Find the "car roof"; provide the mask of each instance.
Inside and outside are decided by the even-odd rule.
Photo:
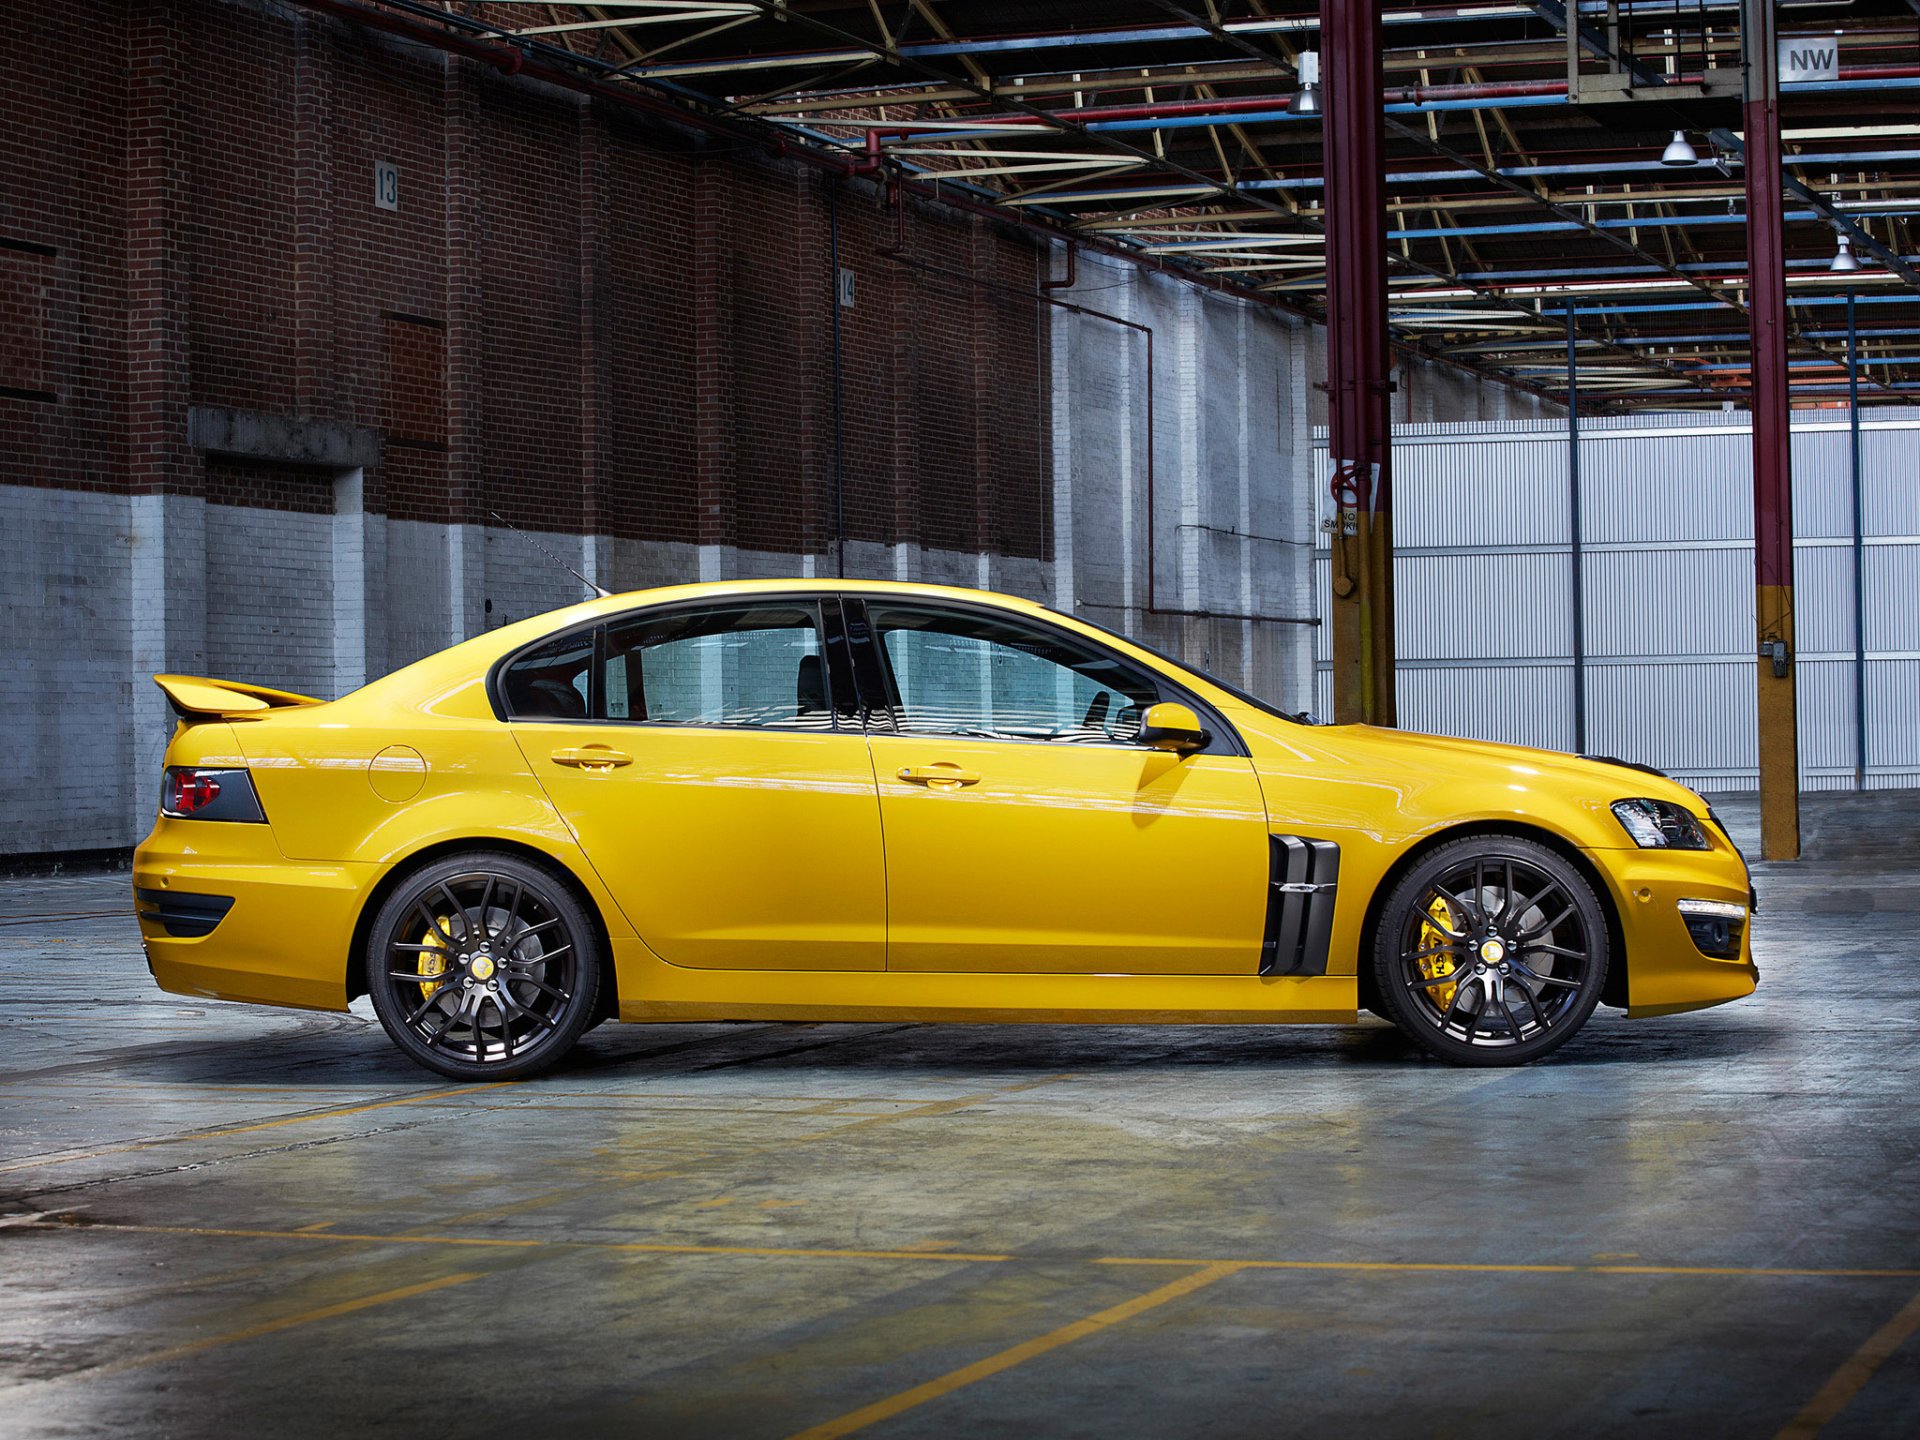
[[[965,587],[914,582],[813,576],[731,579],[660,586],[611,594],[531,617],[494,634],[514,633],[516,643],[522,643],[536,631],[550,631],[643,607],[764,595],[881,595],[990,604],[1056,620],[1073,618],[1052,610],[1040,602],[1011,594]]]
[[[599,612],[620,611],[634,606],[750,594],[788,594],[796,592],[824,594],[867,593],[990,602],[1037,613],[1050,613],[1043,604],[1016,595],[975,588],[917,582],[814,576],[718,580],[657,587],[618,593],[586,603]]]

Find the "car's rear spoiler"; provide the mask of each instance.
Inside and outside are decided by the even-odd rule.
[[[282,708],[312,706],[325,703],[317,698],[245,683],[202,677],[161,674],[154,676],[155,683],[162,689],[175,713],[181,717],[243,717]]]

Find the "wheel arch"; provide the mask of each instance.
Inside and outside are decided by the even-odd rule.
[[[1357,972],[1360,1004],[1379,1013],[1374,985],[1373,960],[1385,902],[1405,874],[1425,856],[1443,845],[1475,836],[1510,836],[1531,840],[1555,852],[1584,876],[1597,897],[1608,932],[1609,964],[1599,1003],[1624,1009],[1628,1003],[1629,960],[1620,916],[1611,890],[1603,874],[1587,854],[1561,834],[1534,823],[1518,820],[1487,819],[1457,823],[1422,837],[1397,856],[1369,898],[1361,931],[1361,950]]]
[[[446,855],[475,851],[490,851],[509,855],[542,869],[571,890],[592,923],[603,961],[595,1021],[619,1014],[618,979],[606,920],[589,887],[565,864],[548,853],[528,844],[491,836],[437,840],[393,863],[369,891],[357,915],[351,938],[346,971],[346,997],[349,1002],[368,993],[366,975],[366,945],[372,921],[389,896],[406,878]]]

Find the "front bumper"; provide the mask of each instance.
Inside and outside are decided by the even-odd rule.
[[[1614,850],[1596,854],[1621,922],[1624,954],[1614,959],[1627,965],[1627,1006],[1630,1017],[1649,1017],[1703,1008],[1748,996],[1757,987],[1758,971],[1752,957],[1752,916],[1744,925],[1738,953],[1723,959],[1701,953],[1678,906],[1682,899],[1723,901],[1746,907],[1752,903],[1752,890],[1746,867],[1737,852],[1719,843],[1710,851]]]
[[[161,818],[134,853],[132,885],[139,899],[136,909],[150,970],[163,989],[184,995],[338,1011],[347,1007],[346,975],[354,923],[378,870],[367,864],[324,864],[286,859],[266,825]],[[203,934],[181,933],[198,927],[176,923],[180,913],[211,911],[214,896],[233,902]]]

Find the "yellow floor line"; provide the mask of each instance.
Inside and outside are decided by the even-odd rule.
[[[1241,1268],[1237,1265],[1223,1262],[1192,1272],[1149,1292],[880,1401],[799,1433],[791,1440],[836,1440],[1014,1367],[1026,1361],[1096,1333],[1225,1278]]]
[[[69,1153],[0,1165],[0,1174],[67,1163],[200,1140],[216,1139],[318,1120],[341,1118],[383,1109],[420,1103],[436,1099],[448,1099],[519,1083],[514,1080],[486,1084],[457,1086],[349,1107],[332,1107],[239,1126],[211,1128],[78,1153]]]
[[[125,1233],[393,1245],[416,1245],[513,1249],[541,1249],[782,1258],[815,1258],[865,1260],[905,1260],[970,1263],[1002,1263],[1017,1258],[1009,1254],[718,1245],[689,1243],[553,1240],[540,1238],[470,1237],[438,1235],[358,1233],[308,1229],[282,1230],[231,1227],[100,1224],[78,1225],[42,1222],[23,1228],[64,1230],[73,1233]]]
[[[1920,1295],[1916,1295],[1894,1317],[1871,1336],[1836,1372],[1791,1421],[1777,1433],[1776,1440],[1807,1440],[1819,1434],[1866,1384],[1881,1365],[1920,1329]]]
[[[472,1236],[419,1233],[344,1232],[303,1227],[290,1230],[238,1227],[79,1223],[52,1216],[21,1228],[84,1233],[124,1233],[375,1244],[529,1249],[542,1248],[671,1254],[1000,1263],[1024,1260],[1055,1262],[1061,1256],[991,1252],[962,1252],[924,1248],[949,1242],[923,1240],[893,1249],[737,1246],[715,1244]],[[1091,1261],[1102,1266],[1199,1268],[1225,1266],[1237,1270],[1300,1271],[1397,1274],[1422,1273],[1852,1279],[1920,1279],[1920,1268],[1842,1268],[1409,1261],[1238,1259],[1110,1256]]]
[[[67,1373],[39,1383],[54,1383],[72,1379],[88,1380],[128,1370],[165,1363],[214,1349],[413,1297],[481,1278],[481,1272],[466,1272],[314,1309],[202,1340]]]
[[[1252,1259],[1212,1262],[1202,1258],[1156,1257],[1103,1257],[1094,1263],[1117,1266],[1157,1266],[1188,1267],[1210,1263],[1228,1263],[1250,1270],[1316,1271],[1343,1272],[1628,1275],[1675,1277],[1696,1276],[1807,1278],[1870,1278],[1899,1279],[1920,1278],[1920,1268],[1826,1268],[1538,1263],[1364,1261],[1319,1261]]]

